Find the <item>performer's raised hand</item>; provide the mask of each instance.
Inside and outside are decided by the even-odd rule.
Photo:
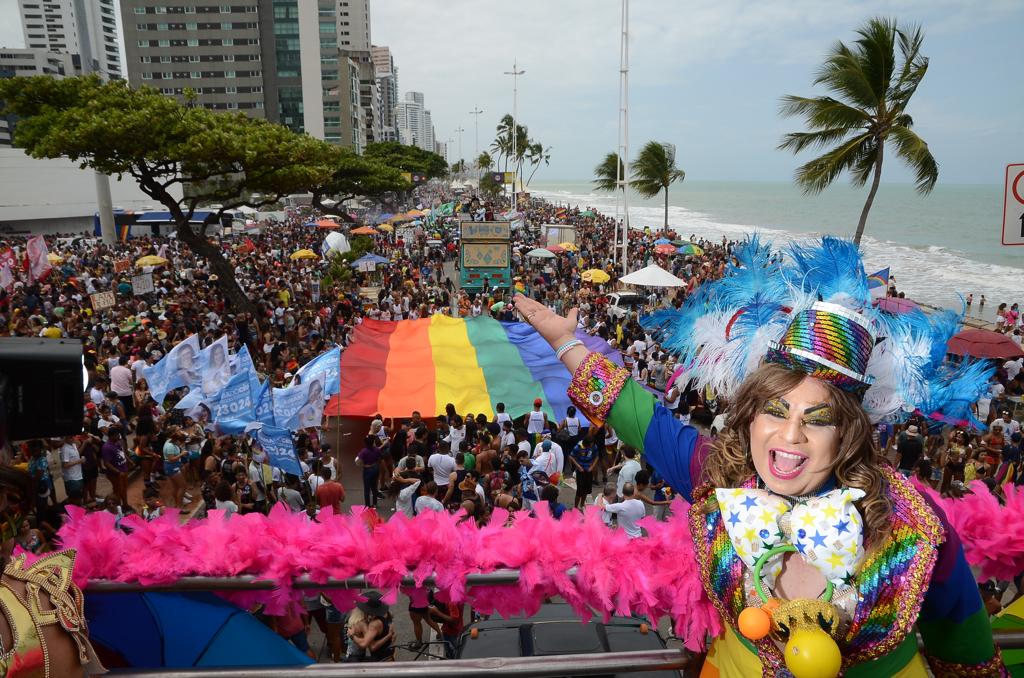
[[[575,332],[578,326],[578,308],[572,308],[566,316],[558,315],[546,306],[521,294],[516,294],[513,299],[514,306],[524,321],[528,323],[556,350],[566,346],[575,340]],[[580,344],[563,353],[560,357],[562,362],[573,372],[579,364],[587,356],[587,350]]]

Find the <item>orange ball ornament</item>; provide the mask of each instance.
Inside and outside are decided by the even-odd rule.
[[[737,620],[739,630],[743,636],[753,641],[759,640],[765,637],[769,634],[771,627],[771,618],[769,613],[763,609],[748,607],[741,611]]]
[[[773,615],[776,610],[781,606],[782,602],[779,598],[769,598],[760,608],[769,614],[769,615]]]

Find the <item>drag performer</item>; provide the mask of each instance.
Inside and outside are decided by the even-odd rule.
[[[698,556],[703,588],[720,614],[725,631],[713,641],[701,676],[927,677],[926,662],[936,676],[999,676],[1005,671],[992,637],[989,622],[958,537],[939,510],[884,461],[872,440],[872,422],[897,419],[915,411],[949,423],[967,418],[990,373],[983,364],[945,364],[945,345],[960,323],[957,313],[890,315],[873,310],[859,253],[852,244],[829,237],[811,246],[791,246],[784,259],[754,238],[735,249],[733,262],[723,280],[701,286],[679,310],[660,311],[642,321],[665,348],[679,355],[684,380],[729,399],[727,426],[713,442],[681,423],[621,367],[583,348],[575,337],[576,311],[563,318],[536,302],[517,295],[515,308],[549,343],[574,375],[569,396],[592,422],[608,421],[622,440],[638,449],[667,482],[690,502],[690,531]],[[924,639],[924,654],[919,653],[914,625]]]
[[[28,564],[25,553],[11,557],[16,529],[12,535],[7,527],[19,524],[31,493],[31,478],[26,472],[0,465],[0,511],[5,529],[3,535],[3,572],[0,578],[0,677],[57,678],[96,675],[104,672],[88,640],[83,610],[83,594],[72,580],[75,551],[64,551],[48,553]]]

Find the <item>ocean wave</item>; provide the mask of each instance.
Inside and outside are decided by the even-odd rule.
[[[1019,283],[1022,269],[978,261],[967,257],[943,245],[914,246],[889,240],[882,240],[866,235],[862,242],[866,267],[869,273],[889,267],[899,289],[909,297],[926,303],[957,310],[961,309],[961,298],[972,293],[977,301],[983,295],[987,298],[986,316],[992,316],[999,303],[1024,302],[1024,291]],[[746,224],[737,224],[718,221],[711,215],[682,207],[669,205],[669,225],[684,238],[694,236],[711,240],[738,239],[755,232],[778,245],[804,240],[826,234]],[[614,195],[555,190],[532,192],[552,202],[591,207],[609,216],[616,216],[616,200]],[[664,207],[630,206],[631,228],[659,227],[664,219]],[[978,314],[977,303],[973,311]]]

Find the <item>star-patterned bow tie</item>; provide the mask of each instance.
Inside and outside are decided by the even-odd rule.
[[[715,489],[725,526],[735,550],[746,565],[752,569],[760,556],[776,546],[792,544],[803,558],[822,573],[826,579],[837,585],[847,584],[856,573],[864,556],[862,518],[853,503],[865,496],[864,490],[849,488],[836,489],[819,496],[793,502],[762,489]],[[774,582],[782,567],[782,553],[770,557],[763,567],[762,572],[769,586],[774,586]]]

